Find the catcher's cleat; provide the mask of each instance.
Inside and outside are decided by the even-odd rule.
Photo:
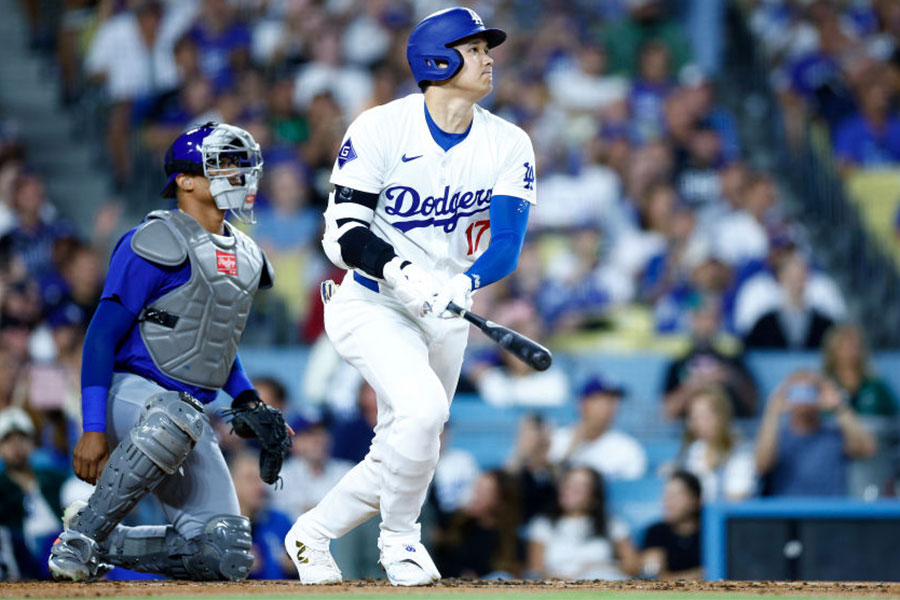
[[[380,563],[385,572],[390,583],[394,586],[423,586],[435,584],[442,577],[423,544],[419,543],[411,544],[394,544],[383,547],[379,539],[379,546],[381,550]]]
[[[79,582],[96,580],[107,574],[114,567],[100,561],[100,551],[96,542],[91,538],[73,530],[66,529],[56,540],[51,548],[51,553],[48,559],[48,567],[53,578],[59,580],[69,580]]]
[[[90,538],[72,530],[73,525],[78,514],[87,506],[87,502],[80,500],[75,500],[63,511],[63,519],[64,533],[54,541],[48,563],[51,574],[57,579],[66,579],[76,581],[92,581],[100,578],[113,569],[113,565],[99,561],[99,546]]]
[[[324,546],[314,543],[302,536],[296,521],[285,537],[284,545],[287,552],[298,571],[300,582],[306,585],[327,585],[338,584],[342,582],[342,575],[331,554],[327,542]]]

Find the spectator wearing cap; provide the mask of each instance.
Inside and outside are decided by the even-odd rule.
[[[249,575],[250,579],[285,579],[292,573],[292,565],[283,548],[283,540],[292,524],[287,515],[269,505],[265,486],[259,476],[259,458],[257,452],[243,451],[233,456],[229,462],[229,466],[241,510],[241,514],[249,518],[251,523],[252,553],[255,559]]]
[[[291,424],[296,434],[294,438],[290,457],[285,461],[281,473],[284,485],[281,489],[272,491],[273,507],[291,516],[297,516],[313,508],[325,495],[350,469],[353,465],[349,462],[331,458],[332,437],[323,422],[302,417],[296,417]]]
[[[0,411],[0,458],[3,464],[0,481],[0,549],[4,544],[4,538],[12,541],[13,560],[9,560],[7,555],[0,557],[0,562],[5,562],[7,570],[24,578],[41,578],[47,576],[46,559],[52,542],[62,529],[60,491],[66,476],[64,472],[32,466],[31,461],[35,448],[33,423],[28,414],[20,408],[13,407]]]
[[[721,184],[719,172],[724,163],[724,156],[721,137],[710,118],[704,118],[696,123],[687,140],[687,144],[676,157],[678,164],[676,177],[679,194],[683,201],[693,208],[700,210],[720,202],[721,196]]]
[[[594,376],[585,383],[580,392],[580,419],[572,426],[556,430],[552,436],[549,455],[553,464],[568,463],[574,466],[586,466],[598,472],[605,478],[630,480],[637,479],[644,475],[647,467],[646,453],[638,441],[628,434],[610,428],[625,392],[623,388],[600,376]]]
[[[765,478],[764,494],[775,496],[846,496],[848,492],[847,475],[849,460],[873,457],[876,451],[876,441],[861,424],[852,408],[845,403],[837,386],[830,380],[814,372],[800,371],[794,373],[779,386],[768,401],[756,443],[755,460],[758,473]]]
[[[691,313],[691,340],[687,351],[669,364],[666,373],[663,392],[664,412],[669,419],[685,417],[690,399],[697,390],[713,385],[722,387],[732,404],[733,414],[741,417],[754,415],[756,410],[757,392],[751,374],[744,364],[740,345],[732,338],[721,334],[720,324],[721,318],[720,303],[716,297],[698,297]]]

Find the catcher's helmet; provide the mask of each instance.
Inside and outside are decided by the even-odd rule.
[[[252,221],[255,199],[263,162],[259,146],[247,131],[232,125],[209,122],[182,133],[172,144],[165,155],[164,170],[169,179],[161,195],[170,198],[175,196],[176,178],[179,174],[188,173],[202,175],[210,180],[210,190],[219,208],[232,211],[241,221]]]
[[[503,30],[485,27],[480,17],[472,9],[457,7],[434,12],[418,23],[410,35],[407,46],[407,58],[414,77],[417,83],[425,81],[442,81],[453,77],[463,65],[463,58],[457,50],[448,47],[465,38],[478,34],[484,34],[489,48],[496,47],[505,41],[507,35]],[[440,68],[438,61],[446,63],[447,68]]]

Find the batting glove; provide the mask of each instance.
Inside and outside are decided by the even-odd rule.
[[[464,274],[458,274],[451,279],[431,301],[432,308],[432,312],[441,318],[451,318],[457,315],[446,309],[451,302],[466,310],[470,309],[472,305],[472,279],[468,276]]]
[[[393,290],[396,298],[412,316],[422,318],[431,308],[430,300],[438,293],[437,287],[430,274],[413,264],[403,260],[398,257],[391,260],[384,268],[384,278],[386,282]]]

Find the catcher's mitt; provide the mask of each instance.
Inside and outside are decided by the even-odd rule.
[[[226,415],[231,417],[230,422],[233,432],[243,438],[250,439],[257,439],[261,445],[260,460],[260,476],[263,481],[269,484],[277,483],[284,458],[291,444],[284,418],[281,411],[265,404],[260,399],[253,403],[235,401],[231,410],[225,411]]]

